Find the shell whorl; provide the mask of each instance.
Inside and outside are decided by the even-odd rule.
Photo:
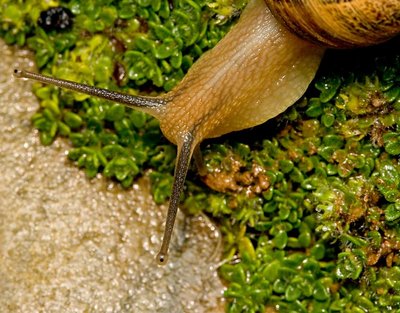
[[[367,46],[377,44],[385,41],[395,36],[400,33],[400,0],[264,0],[275,16],[285,24],[292,31],[301,37],[310,41],[332,48],[347,48]]]

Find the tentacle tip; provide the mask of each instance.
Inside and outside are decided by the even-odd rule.
[[[157,261],[159,265],[166,265],[166,264],[168,260],[168,255],[161,252],[159,253],[158,253],[157,257]]]
[[[13,75],[19,78],[23,77],[23,71],[19,69],[15,68],[13,72],[15,74]]]

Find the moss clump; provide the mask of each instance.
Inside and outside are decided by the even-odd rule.
[[[400,261],[398,257],[400,235],[398,223],[400,216],[400,143],[400,55],[393,49],[382,47],[360,52],[331,54],[304,98],[281,116],[255,129],[204,143],[202,147],[208,172],[201,182],[194,172],[189,173],[184,206],[189,213],[207,212],[218,222],[224,236],[224,257],[227,261],[219,270],[226,283],[227,312],[236,312],[391,312],[400,310]],[[92,0],[84,4],[77,0],[62,2],[75,15],[72,30],[44,32],[36,23],[32,13],[25,13],[18,17],[6,18],[7,1],[0,7],[1,33],[9,43],[25,43],[36,52],[36,60],[42,72],[59,77],[132,93],[156,93],[170,90],[202,52],[212,47],[230,27],[231,17],[243,3],[194,1],[108,1]],[[36,84],[35,92],[41,102],[41,110],[32,117],[44,144],[50,144],[58,135],[69,138],[73,146],[68,156],[91,177],[101,172],[128,187],[136,176],[151,167],[152,191],[157,202],[165,202],[170,194],[176,149],[162,138],[156,121],[144,114],[126,109],[120,105]],[[334,69],[328,67],[329,63],[341,64]],[[35,2],[29,2],[28,7],[36,6]],[[45,8],[38,5],[38,14]]]

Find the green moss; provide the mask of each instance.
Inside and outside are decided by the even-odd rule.
[[[333,71],[335,94],[326,102],[327,75],[332,69],[323,70],[306,96],[313,95],[298,102],[294,107],[297,112],[295,121],[290,111],[277,119],[284,122],[277,133],[268,139],[261,139],[249,142],[247,160],[242,159],[240,172],[250,172],[255,165],[261,165],[270,185],[266,191],[254,192],[246,204],[237,201],[243,193],[249,196],[249,186],[259,183],[256,177],[246,183],[240,192],[217,195],[225,200],[225,207],[216,209],[212,206],[211,197],[192,196],[205,201],[203,208],[207,208],[213,214],[217,213],[224,227],[226,255],[234,255],[242,261],[222,266],[223,277],[229,282],[227,293],[229,312],[261,312],[260,303],[249,305],[249,288],[254,291],[259,287],[247,287],[229,274],[241,266],[248,285],[257,279],[270,281],[273,291],[265,294],[263,306],[277,305],[283,312],[333,312],[382,311],[389,312],[400,309],[397,299],[399,293],[387,285],[381,286],[388,272],[396,273],[399,269],[398,253],[400,246],[400,235],[397,223],[400,215],[398,205],[399,175],[397,146],[398,112],[396,104],[400,98],[387,98],[383,91],[391,85],[390,89],[399,88],[400,55],[386,53],[378,59],[376,51],[360,66],[376,61],[370,70],[351,70],[350,66],[339,75]],[[224,155],[212,145],[206,151],[206,160],[211,172],[232,172],[231,168],[224,167],[225,158],[241,158],[235,147],[237,138],[231,137],[224,144]],[[251,238],[257,258],[249,260],[239,244],[242,236]],[[358,91],[360,109],[343,100],[354,85]],[[266,129],[277,129],[273,121],[249,133],[253,139]],[[396,73],[391,81],[385,81],[385,71],[380,72],[378,65],[383,62],[387,71]],[[245,226],[246,230],[243,235],[236,225]],[[284,267],[280,270],[270,268],[271,264]],[[269,272],[259,272],[264,266],[269,266]],[[309,277],[306,284],[303,279],[309,269]],[[371,95],[371,81],[374,81],[374,91]],[[247,214],[252,216],[251,224],[246,218]],[[261,214],[256,214],[258,207],[262,207]],[[326,123],[327,111],[331,119]],[[189,198],[186,205],[192,205]]]
[[[213,191],[200,182],[195,170],[189,173],[183,206],[190,215],[205,211],[219,224],[224,238],[224,257],[227,261],[218,271],[228,287],[225,294],[228,312],[263,312],[273,307],[285,312],[389,312],[400,310],[400,261],[397,256],[400,246],[400,192],[399,138],[400,134],[400,55],[392,48],[382,48],[343,53],[335,52],[328,54],[316,79],[302,99],[281,116],[259,127],[202,144],[202,148],[208,173],[202,180],[213,187]],[[73,28],[66,32],[45,32],[35,25],[38,15],[45,7],[35,1],[15,2],[4,1],[0,8],[1,35],[10,43],[26,44],[35,52],[36,60],[42,72],[55,76],[126,92],[154,94],[172,89],[199,56],[214,45],[229,29],[233,15],[245,5],[240,1],[146,1],[86,1],[71,0],[62,2],[76,15]],[[105,101],[51,87],[35,85],[35,90],[42,107],[32,118],[34,126],[40,130],[41,141],[48,145],[58,136],[69,138],[72,145],[68,157],[93,178],[100,172],[129,188],[135,178],[151,168],[152,191],[157,204],[167,201],[170,194],[176,149],[161,136],[157,121],[145,115]],[[221,180],[227,183],[212,184]]]

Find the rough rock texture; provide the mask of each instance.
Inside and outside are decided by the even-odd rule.
[[[215,271],[220,257],[220,235],[213,225],[203,217],[189,219],[180,214],[172,244],[169,264],[162,268],[155,263],[155,255],[159,247],[167,207],[154,205],[148,189],[148,182],[144,179],[129,190],[124,190],[108,180],[99,177],[91,181],[80,171],[66,160],[65,153],[69,146],[61,140],[49,147],[41,146],[36,132],[31,129],[30,117],[39,105],[32,94],[29,82],[14,79],[11,74],[14,67],[33,68],[27,52],[13,50],[0,41],[1,58],[0,63],[0,286],[0,312],[212,312],[221,311],[222,286]]]

